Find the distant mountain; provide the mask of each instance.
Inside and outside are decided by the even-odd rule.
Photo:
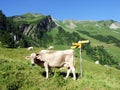
[[[12,45],[9,45],[9,40],[5,42],[3,42],[3,44],[7,44],[9,48],[10,47],[17,47],[15,46],[27,47],[32,45],[37,46],[41,46],[39,45],[40,41],[40,40],[46,32],[51,31],[52,28],[56,27],[56,25],[54,21],[53,21],[51,16],[50,15],[46,16],[45,16],[41,14],[37,14],[27,13],[23,15],[19,15],[10,17],[6,17],[1,11],[1,17],[4,16],[6,20],[7,21],[4,21],[0,23],[1,27],[0,25],[0,29],[5,33],[6,31],[7,35],[8,36],[4,36],[4,33],[2,38],[1,36],[1,38],[2,41],[8,40],[4,38],[7,38],[9,36],[14,39],[11,40],[13,41]],[[12,28],[6,25],[9,23],[6,23],[9,19],[12,22],[9,22],[10,26],[11,24],[13,28]],[[11,35],[8,34],[11,33]],[[2,24],[4,24],[5,22],[5,25]],[[2,21],[2,17],[1,20]],[[2,32],[1,33],[2,35]]]
[[[34,14],[29,13],[19,16],[15,16],[11,17],[15,23],[18,23],[18,27],[22,34],[23,33],[25,35],[30,37],[31,35],[33,39],[35,39],[33,38],[39,39],[40,36],[41,38],[44,33],[45,32],[49,31],[56,26],[55,22],[53,21],[51,16],[50,15],[46,16],[39,14]],[[37,35],[39,32],[40,35],[39,36]]]
[[[112,20],[106,20],[96,21],[82,20],[83,21],[77,20],[67,20],[59,21],[58,19],[57,24],[59,25],[65,27],[63,28],[73,29],[77,29],[77,27],[83,26],[84,27],[91,26],[92,27],[96,27],[94,28],[98,27],[101,28],[99,27],[103,28],[114,29],[120,29],[120,23],[116,21]]]

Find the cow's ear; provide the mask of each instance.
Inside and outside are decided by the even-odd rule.
[[[36,56],[39,56],[41,54],[36,54]]]
[[[30,60],[30,56],[26,56],[25,58],[26,60]]]

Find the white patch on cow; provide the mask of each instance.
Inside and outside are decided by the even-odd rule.
[[[33,52],[29,57],[29,58],[31,62],[31,64],[35,64],[34,60],[36,56],[35,52],[34,54]]]
[[[110,67],[108,65],[104,65],[106,67]]]
[[[54,49],[54,46],[50,46],[49,45],[48,50],[50,50]]]
[[[27,47],[28,51],[33,50],[33,47],[28,47],[28,49]]]
[[[14,35],[14,41],[18,40],[16,39],[16,35]]]
[[[95,61],[95,64],[99,64],[99,61]]]

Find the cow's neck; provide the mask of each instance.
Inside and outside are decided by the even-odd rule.
[[[34,59],[34,61],[38,66],[43,67],[44,67],[44,61],[42,61],[38,59]]]

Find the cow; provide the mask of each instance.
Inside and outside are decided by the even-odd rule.
[[[49,45],[48,50],[50,50],[54,49],[54,46],[50,46]]]
[[[29,52],[30,51],[33,50],[33,47],[32,46],[27,48]]]
[[[99,61],[95,61],[95,64],[99,64]]]
[[[70,49],[68,50],[62,50],[58,51],[50,50],[41,50],[38,54],[34,53],[33,52],[30,56],[26,56],[28,57],[26,58],[30,60],[32,65],[36,64],[40,66],[45,68],[46,74],[46,79],[48,79],[48,73],[50,69],[50,68],[54,67],[52,68],[59,68],[66,67],[67,69],[67,73],[65,79],[67,79],[71,71],[72,71],[73,75],[73,79],[76,80],[75,68],[74,63],[74,50]]]

